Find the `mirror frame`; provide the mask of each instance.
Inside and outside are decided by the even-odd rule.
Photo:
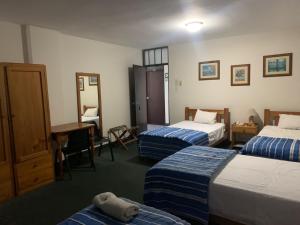
[[[80,88],[79,77],[85,76],[88,77],[95,76],[97,77],[98,95],[98,106],[99,124],[100,135],[102,138],[103,134],[102,110],[101,91],[101,87],[100,74],[94,73],[76,72],[76,80],[77,98],[77,105],[78,117],[78,121],[79,123],[82,122],[81,119],[81,103],[80,92]]]

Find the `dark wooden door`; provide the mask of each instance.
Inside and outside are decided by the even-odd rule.
[[[9,127],[8,116],[6,97],[5,79],[4,74],[4,67],[0,66],[0,202],[4,201],[10,198],[14,195],[14,188],[12,171],[12,167],[10,147]]]
[[[156,71],[148,71],[147,74],[147,106],[148,124],[152,124],[163,125],[165,124],[165,108],[164,87],[164,74],[163,70],[160,70]]]
[[[7,67],[7,78],[9,101],[11,119],[12,135],[13,137],[15,162],[18,163],[38,157],[50,153],[50,126],[47,89],[45,66],[39,65],[11,65]]]
[[[141,66],[133,65],[134,88],[134,100],[133,102],[135,109],[136,125],[139,126],[139,132],[146,130],[147,130],[147,103],[146,96],[146,68]]]

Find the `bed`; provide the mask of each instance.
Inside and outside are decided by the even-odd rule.
[[[300,163],[296,162],[271,158],[254,156],[248,155],[236,154],[215,172],[209,183],[207,191],[209,198],[206,200],[209,207],[209,217],[211,221],[220,224],[275,225],[290,225],[297,224],[300,219],[299,208],[300,210]],[[202,196],[192,190],[198,179],[197,176],[205,174],[209,168],[204,168],[202,172],[197,173],[193,175],[193,171],[198,171],[193,161],[198,160],[203,150],[201,146],[192,146],[191,148],[201,148],[193,150],[190,148],[188,156],[181,156],[188,150],[184,149],[164,159],[158,163],[147,172],[145,179],[145,187],[144,196],[145,204],[172,212],[176,215],[182,215],[194,219],[203,223],[203,217],[199,214],[187,215],[185,211],[181,207],[195,207],[197,208],[190,211],[201,210],[200,204],[187,205],[192,198],[194,202]],[[260,134],[273,135],[278,135],[278,129],[269,125],[278,125],[278,116],[283,113],[295,115],[300,115],[300,113],[290,112],[282,112],[265,110],[265,128]],[[284,135],[292,135],[296,138],[300,139],[295,132],[284,131]],[[173,166],[184,168],[180,170]],[[282,130],[279,134],[283,135]]]
[[[189,225],[189,223],[175,216],[157,209],[150,207],[131,201],[127,199],[124,199],[125,201],[139,205],[139,214],[130,221],[125,223],[115,219],[102,212],[101,210],[92,205],[76,213],[59,224],[60,225],[76,225],[80,224],[89,225],[129,225],[133,224],[138,225],[161,224],[168,225]]]
[[[300,129],[285,129],[278,126],[279,122],[279,114],[292,115],[300,115],[300,112],[294,112],[272,111],[266,108],[265,112],[264,123],[264,127],[257,136],[253,137],[250,141],[246,143],[241,152],[246,155],[251,155],[285,160],[292,161],[300,161]]]
[[[89,109],[97,108],[97,106],[88,106],[84,105],[83,108],[83,112],[84,112],[81,116],[81,122],[88,123],[92,123],[96,125],[99,130],[99,115],[95,116],[84,116],[84,113]]]
[[[230,115],[228,107],[222,110],[202,109],[201,110],[209,112],[216,112],[216,123],[212,124],[206,124],[198,123],[193,121],[198,110],[187,107],[185,109],[185,120],[167,127],[163,127],[153,130],[141,133],[138,137],[138,146],[139,156],[156,160],[160,160],[186,147],[193,145],[210,146],[214,146],[228,139],[230,131]]]

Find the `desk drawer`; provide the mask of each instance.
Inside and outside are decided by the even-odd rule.
[[[21,194],[28,191],[47,183],[53,181],[54,177],[53,164],[51,155],[48,155],[40,157],[31,160],[25,161],[27,162],[17,164],[15,168],[16,172],[17,194]]]

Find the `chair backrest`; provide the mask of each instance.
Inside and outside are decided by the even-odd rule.
[[[69,152],[73,152],[80,151],[86,149],[88,149],[90,146],[89,137],[89,133],[88,129],[82,129],[84,130],[79,130],[71,132],[69,135],[69,139],[67,147],[67,151]]]

